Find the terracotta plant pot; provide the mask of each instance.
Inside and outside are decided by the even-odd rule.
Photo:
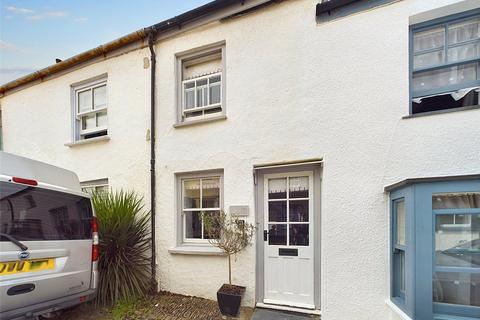
[[[239,312],[242,298],[246,288],[242,286],[238,286],[234,285],[224,284],[217,292],[217,299],[220,311],[221,311],[222,315],[236,317]]]

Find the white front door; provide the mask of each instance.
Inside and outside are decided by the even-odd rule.
[[[284,305],[311,309],[315,308],[314,301],[314,282],[313,203],[313,172],[298,172],[294,173],[265,175],[264,184],[264,285],[264,303]]]

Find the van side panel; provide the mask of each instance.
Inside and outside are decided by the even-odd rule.
[[[83,292],[92,292],[91,288],[96,286],[98,280],[97,263],[92,263],[92,219],[94,212],[89,197],[75,191],[71,192],[42,187],[42,182],[37,186],[15,183],[10,179],[5,179],[3,175],[0,180],[0,233],[4,235],[0,240],[0,318],[32,306],[40,305],[70,296],[74,296]],[[26,246],[26,251],[20,248]]]

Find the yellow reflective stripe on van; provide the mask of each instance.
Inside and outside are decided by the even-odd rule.
[[[55,267],[55,259],[39,259],[37,260],[14,261],[6,262],[0,262],[0,276],[20,273],[27,272],[34,272],[52,269]]]

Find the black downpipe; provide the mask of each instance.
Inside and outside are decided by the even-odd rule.
[[[148,30],[148,44],[151,55],[150,60],[151,58],[151,101],[150,112],[151,116],[150,131],[150,153],[151,157],[150,162],[150,174],[151,208],[151,268],[152,286],[152,290],[155,294],[158,288],[156,278],[156,266],[155,223],[155,216],[156,201],[155,203],[156,187],[155,162],[156,157],[155,154],[155,97],[156,55],[153,47],[155,38],[155,29],[153,28]]]

